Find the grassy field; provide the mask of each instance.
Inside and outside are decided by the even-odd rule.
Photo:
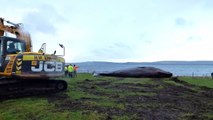
[[[77,78],[61,78],[68,82],[68,88],[66,91],[48,95],[42,95],[30,97],[19,98],[17,99],[1,100],[0,105],[0,120],[112,120],[130,120],[141,119],[148,120],[152,119],[161,120],[169,120],[173,119],[188,120],[213,119],[213,80],[209,78],[195,77],[180,77],[175,80],[169,79],[159,79],[137,78],[125,78],[103,77],[94,77],[90,74],[79,74]]]

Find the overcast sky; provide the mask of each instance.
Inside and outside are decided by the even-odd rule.
[[[56,49],[58,54],[62,54],[62,50],[58,48],[58,43],[64,44],[66,51],[65,60],[68,62],[101,61],[122,62],[142,62],[153,61],[176,60],[213,60],[213,0],[11,0],[0,0],[1,5],[0,12],[0,16],[10,21],[17,23],[23,23],[25,28],[30,32],[33,42],[33,50],[37,52],[42,43],[47,43],[47,53],[53,53]]]

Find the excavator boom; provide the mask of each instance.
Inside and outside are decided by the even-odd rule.
[[[17,39],[24,40],[22,41],[26,42],[26,52],[32,52],[32,44],[30,34],[28,32],[24,31],[23,26],[22,28],[21,24],[16,24],[9,21],[7,21],[2,18],[0,18],[0,36],[3,36],[4,34],[4,32],[8,32],[15,35]],[[11,24],[11,26],[7,25],[4,25],[4,21],[5,22],[9,24]]]

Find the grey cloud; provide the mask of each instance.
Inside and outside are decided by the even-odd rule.
[[[93,50],[92,52],[94,56],[104,56],[101,58],[105,59],[107,58],[114,59],[119,59],[126,58],[130,57],[133,53],[132,51],[133,51],[131,47],[122,43],[113,43],[115,44],[108,45],[108,46]]]
[[[184,18],[180,17],[175,19],[175,24],[179,26],[184,26],[188,23],[187,22]]]
[[[24,25],[25,23],[26,27],[32,31],[44,33],[49,34],[55,34],[57,30],[55,26],[55,24],[56,24],[64,20],[63,17],[61,17],[53,7],[49,5],[41,5],[33,11],[31,11],[23,17]]]
[[[190,38],[189,36],[187,40],[190,41],[197,41],[202,40],[202,38],[198,36],[190,36]]]
[[[203,1],[204,3],[204,4],[203,8],[208,10],[212,10],[213,8],[213,1],[211,0],[207,0]]]
[[[152,44],[152,41],[148,40],[146,40],[145,43],[150,44]]]
[[[127,45],[122,43],[114,43],[112,46],[115,48],[130,49],[130,46]]]
[[[54,34],[56,31],[56,29],[53,24],[52,24],[40,14],[36,12],[32,12],[34,13],[30,13],[23,18],[24,24],[26,24],[27,28],[33,31],[44,33]]]

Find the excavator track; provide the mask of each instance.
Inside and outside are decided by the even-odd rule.
[[[13,82],[0,84],[0,100],[2,100],[18,98],[32,96],[38,96],[55,93],[57,92],[64,91],[67,89],[67,82],[63,80],[41,80],[35,79],[37,80],[14,80]],[[11,79],[10,81],[12,81]]]

